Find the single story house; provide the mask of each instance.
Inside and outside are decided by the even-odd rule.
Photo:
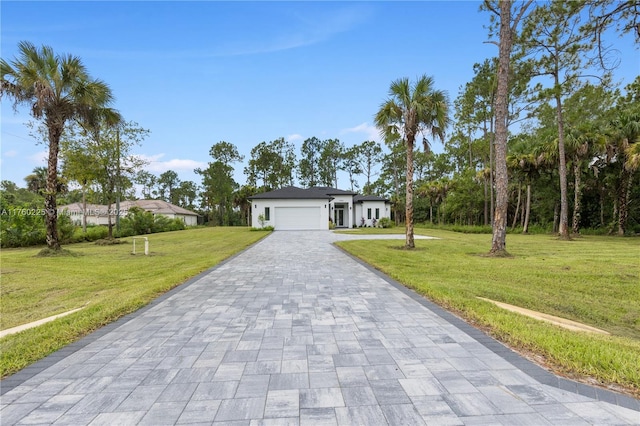
[[[375,196],[362,196],[350,191],[327,187],[314,187],[306,189],[291,186],[286,187],[248,197],[251,202],[252,226],[258,228],[265,226],[272,226],[277,230],[327,230],[331,221],[338,228],[348,228],[362,226],[371,226],[383,217],[390,218],[390,205],[389,200]]]
[[[68,215],[74,224],[82,224],[82,219],[83,215],[86,216],[86,223],[89,225],[108,225],[109,216],[108,215],[109,208],[105,205],[86,203],[86,210],[83,209],[83,202],[77,202],[68,205],[58,206],[58,215]],[[114,223],[115,211],[115,205],[111,207],[112,213],[112,223]]]
[[[131,201],[128,200],[120,202],[120,218],[125,217],[131,207],[139,207],[146,211],[151,212],[154,216],[161,215],[173,219],[179,218],[184,222],[186,226],[194,226],[198,224],[198,214],[183,208],[161,200],[139,200]],[[111,219],[111,224],[115,223],[116,213],[116,204],[113,203],[110,212],[108,206],[95,204],[87,204],[86,213],[87,224],[98,225],[108,225],[110,213]],[[83,208],[82,202],[78,202],[64,206],[61,206],[57,209],[64,214],[70,215],[74,223],[78,224],[82,224]]]
[[[171,219],[180,219],[184,222],[186,226],[194,226],[198,224],[198,214],[186,209],[162,200],[137,200],[133,201],[124,201],[120,202],[120,209],[126,211],[135,206],[141,208],[147,212],[151,212],[154,216],[161,215]]]

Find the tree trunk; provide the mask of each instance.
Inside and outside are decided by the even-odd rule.
[[[430,220],[430,224],[433,224],[433,204],[434,203],[430,202],[430,211],[429,216]]]
[[[488,198],[488,180],[485,176],[484,181],[484,224],[486,227],[489,223]]]
[[[620,197],[616,197],[615,201],[611,204],[613,204],[612,211],[612,220],[611,225],[609,229],[608,234],[611,235],[614,233],[614,228],[615,224],[619,222],[618,214],[619,210],[618,206],[620,199]]]
[[[576,158],[574,158],[574,163],[573,167],[574,175],[574,207],[572,221],[572,234],[578,234],[580,227],[581,205],[581,182],[580,165]]]
[[[568,225],[568,204],[567,195],[568,191],[567,186],[567,170],[565,153],[564,134],[564,126],[562,105],[560,93],[556,91],[556,102],[558,126],[558,141],[559,163],[560,193],[560,211],[559,234],[560,238],[565,239],[570,239]],[[558,76],[554,74],[556,87],[559,87]]]
[[[497,90],[495,114],[496,115],[495,150],[496,196],[496,205],[493,220],[493,235],[490,253],[494,255],[506,255],[506,238],[508,195],[508,178],[506,158],[507,154],[507,142],[508,94],[510,55],[512,45],[511,14],[511,2],[502,0],[499,4],[500,10],[500,29],[499,60],[497,82]]]
[[[494,187],[495,183],[495,151],[494,147],[495,139],[494,124],[493,119],[490,123],[491,127],[489,147],[490,161],[489,165],[490,169],[489,178],[489,185],[490,207],[490,220],[491,226],[493,226],[494,220],[495,204],[495,200],[496,196]]]
[[[111,239],[113,238],[113,226],[111,214],[111,210],[112,203],[110,199],[108,202],[107,214],[108,220],[108,238]]]
[[[599,187],[599,191],[600,211],[600,226],[603,227],[605,226],[604,213],[605,207],[604,202],[605,198],[604,189],[603,187]]]
[[[553,229],[553,233],[558,233],[559,225],[559,206],[557,202],[554,205],[554,216]]]
[[[400,222],[400,212],[398,207],[399,201],[399,185],[400,187],[399,181],[398,170],[395,164],[394,163],[394,171],[393,175],[394,179],[394,183],[396,199],[396,203],[394,207],[395,213],[395,222],[396,226],[399,226]],[[395,163],[395,159],[394,162]]]
[[[617,232],[619,236],[624,236],[626,229],[627,222],[628,218],[628,211],[629,197],[631,189],[632,183],[632,176],[623,166],[621,174],[621,183],[619,192],[618,211],[618,232]]]
[[[524,234],[528,233],[528,227],[530,215],[531,195],[531,186],[528,182],[527,187],[526,212],[524,221],[523,232]]]
[[[46,238],[47,248],[58,251],[61,250],[57,227],[57,206],[56,199],[58,187],[57,183],[57,168],[59,148],[59,143],[62,133],[62,126],[58,126],[47,119],[49,149],[47,179],[47,189],[45,195],[45,212]]]
[[[86,234],[87,230],[86,211],[87,213],[86,196],[86,183],[85,181],[82,187],[82,201],[83,207],[82,222],[82,226],[83,234]]]
[[[407,151],[406,158],[407,162],[406,181],[406,200],[405,217],[406,239],[405,247],[411,249],[415,248],[414,235],[413,212],[413,175],[414,171],[413,158],[414,141],[415,135],[409,134],[407,136],[406,147]]]
[[[516,208],[514,214],[514,216],[512,224],[512,229],[515,229],[518,217],[519,209],[520,209],[521,197],[521,185],[519,182],[518,187],[518,191]]]

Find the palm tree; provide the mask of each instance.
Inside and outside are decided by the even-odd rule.
[[[19,56],[10,63],[0,58],[0,95],[13,98],[15,109],[20,104],[28,104],[31,108],[31,114],[34,118],[43,120],[44,124],[47,129],[49,150],[47,174],[47,186],[45,194],[45,221],[47,230],[46,241],[49,249],[61,250],[57,229],[57,208],[56,204],[58,155],[60,141],[65,125],[69,120],[90,117],[95,109],[107,106],[112,100],[111,90],[103,81],[92,79],[79,58],[71,55],[56,55],[50,46],[35,47],[32,43],[24,41],[19,43]]]
[[[617,192],[618,228],[618,235],[624,235],[627,227],[628,211],[629,202],[634,173],[640,168],[640,113],[628,111],[624,111],[619,114],[618,118],[611,123],[613,130],[609,138],[608,149],[613,153],[612,157],[612,161],[619,165],[619,174]]]
[[[567,132],[567,137],[565,142],[566,152],[571,162],[574,176],[574,204],[572,222],[572,234],[578,234],[580,227],[580,219],[582,212],[582,193],[583,189],[582,176],[587,163],[592,160],[596,155],[598,150],[602,150],[605,145],[604,135],[600,133],[598,126],[591,122],[585,122],[576,127],[570,127]]]
[[[534,153],[517,153],[515,154],[510,154],[507,158],[507,164],[509,168],[523,177],[526,185],[526,199],[524,208],[523,229],[522,233],[524,234],[528,233],[528,227],[531,208],[531,186],[534,175],[537,173],[538,159]],[[520,200],[520,190],[518,196],[518,204],[514,215],[514,219],[512,227],[515,228],[518,212]]]
[[[44,167],[35,167],[30,175],[26,176],[24,179],[27,185],[27,189],[32,192],[42,195],[46,189],[47,181],[47,169]]]
[[[445,129],[449,122],[449,100],[446,92],[434,89],[433,78],[423,75],[412,85],[407,78],[402,78],[392,82],[389,91],[389,99],[384,102],[375,116],[375,124],[384,136],[391,139],[395,136],[400,136],[406,150],[406,225],[406,248],[414,248],[413,209],[413,183],[414,165],[413,156],[415,140],[420,132],[423,136],[423,146],[426,152],[430,150],[429,143],[425,136],[427,132],[443,141]]]

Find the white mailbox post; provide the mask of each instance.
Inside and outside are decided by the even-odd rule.
[[[149,245],[148,238],[146,237],[133,237],[133,252],[132,254],[136,255],[136,239],[144,239],[144,254],[147,255],[149,254]]]

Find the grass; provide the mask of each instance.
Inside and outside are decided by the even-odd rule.
[[[507,344],[541,361],[556,372],[624,390],[638,396],[640,391],[640,270],[638,238],[588,236],[569,241],[561,241],[551,235],[508,235],[506,246],[512,258],[493,258],[485,256],[491,245],[491,235],[457,233],[443,230],[417,228],[415,233],[443,238],[439,240],[415,240],[417,251],[395,250],[403,245],[403,241],[385,240],[350,241],[338,243],[341,247],[411,288],[483,329]],[[611,337],[569,331],[537,320],[503,310],[476,297],[483,297],[584,323],[611,332]],[[404,233],[404,228],[378,230],[366,229],[354,231],[360,233]]]
[[[267,232],[249,232],[248,228],[217,227],[195,229],[149,235],[150,255],[132,255],[132,243],[100,246],[90,242],[65,246],[74,256],[37,257],[41,248],[2,249],[0,301],[0,329],[7,329],[87,305],[83,310],[38,327],[5,337],[0,340],[0,375],[5,377],[126,314],[135,311],[163,293],[247,247],[267,235]]]

